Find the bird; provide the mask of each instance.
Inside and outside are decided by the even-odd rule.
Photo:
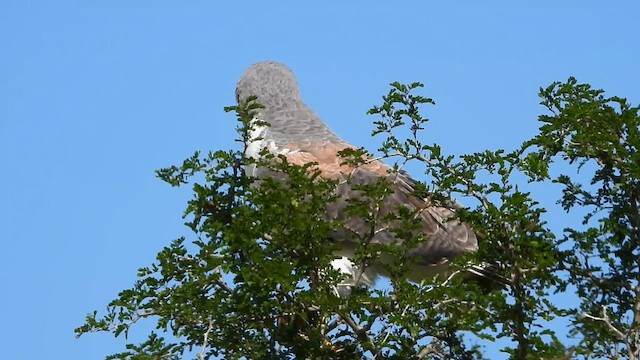
[[[357,148],[341,138],[303,101],[296,77],[289,67],[277,61],[261,61],[249,66],[242,74],[236,86],[236,100],[239,105],[253,99],[263,106],[254,112],[245,148],[245,157],[258,159],[263,149],[277,156],[284,156],[290,164],[303,165],[314,162],[322,178],[337,180],[336,193],[339,199],[326,205],[326,218],[341,221],[343,228],[335,232],[330,240],[339,245],[331,266],[349,277],[340,284],[340,295],[348,295],[355,285],[373,286],[377,279],[386,276],[382,264],[373,264],[361,270],[354,261],[358,238],[362,238],[367,230],[363,219],[349,215],[345,210],[349,198],[360,195],[359,191],[353,188],[360,184],[370,184],[385,178],[390,183],[390,195],[385,198],[381,209],[382,215],[392,213],[399,205],[415,212],[424,240],[407,251],[405,257],[409,265],[408,280],[420,283],[422,279],[446,272],[452,260],[463,254],[475,252],[478,248],[478,237],[469,224],[463,222],[456,218],[456,214],[463,206],[456,201],[451,201],[445,205],[433,203],[427,199],[413,195],[417,182],[404,171],[391,171],[391,167],[380,160],[372,159],[359,166],[345,165],[339,151]],[[380,229],[369,241],[373,243],[400,245],[399,241],[390,230]],[[259,179],[273,175],[268,170],[249,164],[245,170],[247,176]],[[471,271],[483,277],[482,266],[474,266]],[[349,236],[350,232],[360,236]]]

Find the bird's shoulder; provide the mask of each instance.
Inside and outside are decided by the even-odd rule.
[[[363,163],[357,166],[346,164],[346,158],[340,155],[340,152],[346,149],[356,149],[356,147],[344,141],[331,141],[306,139],[298,141],[285,143],[279,147],[283,150],[279,153],[284,155],[290,163],[301,166],[310,163],[315,163],[317,168],[323,177],[334,179],[340,178],[354,174],[356,170],[366,172],[376,176],[388,176],[390,167],[381,161],[374,159],[364,159]]]

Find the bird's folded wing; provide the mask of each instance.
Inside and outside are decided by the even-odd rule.
[[[345,143],[328,142],[324,143],[306,141],[296,144],[287,144],[288,151],[285,155],[290,163],[301,165],[315,161],[323,177],[341,180],[336,191],[340,197],[336,202],[327,205],[327,218],[341,220],[345,225],[345,230],[337,233],[334,240],[339,241],[352,241],[363,238],[371,232],[366,227],[364,219],[354,216],[347,216],[345,209],[349,198],[362,196],[361,191],[353,189],[355,185],[373,183],[383,178],[389,181],[391,192],[384,200],[378,214],[380,219],[403,206],[416,213],[416,221],[422,221],[421,232],[426,239],[410,250],[407,255],[421,265],[436,265],[450,260],[463,253],[475,251],[477,247],[477,238],[470,226],[455,219],[455,209],[430,204],[427,200],[414,196],[413,191],[415,181],[403,172],[390,172],[390,167],[380,161],[373,160],[357,167],[341,164],[344,160],[339,157],[338,152],[351,146]],[[398,241],[389,229],[398,224],[378,224],[375,236],[369,240],[373,242],[390,244]]]

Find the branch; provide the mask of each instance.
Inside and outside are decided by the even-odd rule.
[[[207,347],[208,339],[210,333],[213,329],[213,322],[209,319],[208,326],[208,327],[204,335],[203,343],[201,352],[197,354],[197,358],[201,360],[205,360],[205,352]]]
[[[611,325],[610,319],[607,314],[607,312],[606,307],[603,305],[601,306],[603,315],[602,317],[596,317],[589,314],[585,312],[582,313],[582,317],[584,317],[592,320],[601,322],[605,323],[610,330],[617,336],[619,340],[624,341],[626,337],[624,333],[623,333],[612,324]]]
[[[437,349],[433,344],[428,344],[430,345],[426,345],[416,356],[416,359],[420,360],[425,358],[428,355],[432,354],[436,355],[443,356],[442,352]]]
[[[369,343],[371,347],[370,351],[374,354],[374,358],[377,357],[377,354],[381,353],[382,349],[378,348],[378,347],[367,333],[365,329],[358,324],[353,319],[350,315],[339,315],[352,330],[356,336],[358,341]]]

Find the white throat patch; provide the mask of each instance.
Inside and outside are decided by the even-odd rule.
[[[273,140],[269,140],[265,138],[269,128],[268,126],[259,126],[254,124],[260,119],[254,119],[252,122],[252,128],[249,133],[249,138],[245,152],[245,157],[258,160],[261,158],[260,154],[264,148],[266,149],[271,153],[278,155],[280,154],[284,155],[297,152],[299,150],[293,150],[286,148],[278,148],[276,144]],[[255,176],[255,164],[245,166],[245,171],[248,176]]]
[[[254,125],[257,119],[253,119],[251,126],[251,129],[248,134],[248,142],[246,145],[245,154],[244,154],[246,158],[252,158],[256,160],[260,159],[260,152],[265,148],[269,148],[269,151],[273,151],[275,149],[275,145],[272,141],[268,141],[264,139],[264,137],[268,128],[267,126],[262,126]],[[255,176],[255,164],[250,164],[245,167],[245,171],[247,176]]]

